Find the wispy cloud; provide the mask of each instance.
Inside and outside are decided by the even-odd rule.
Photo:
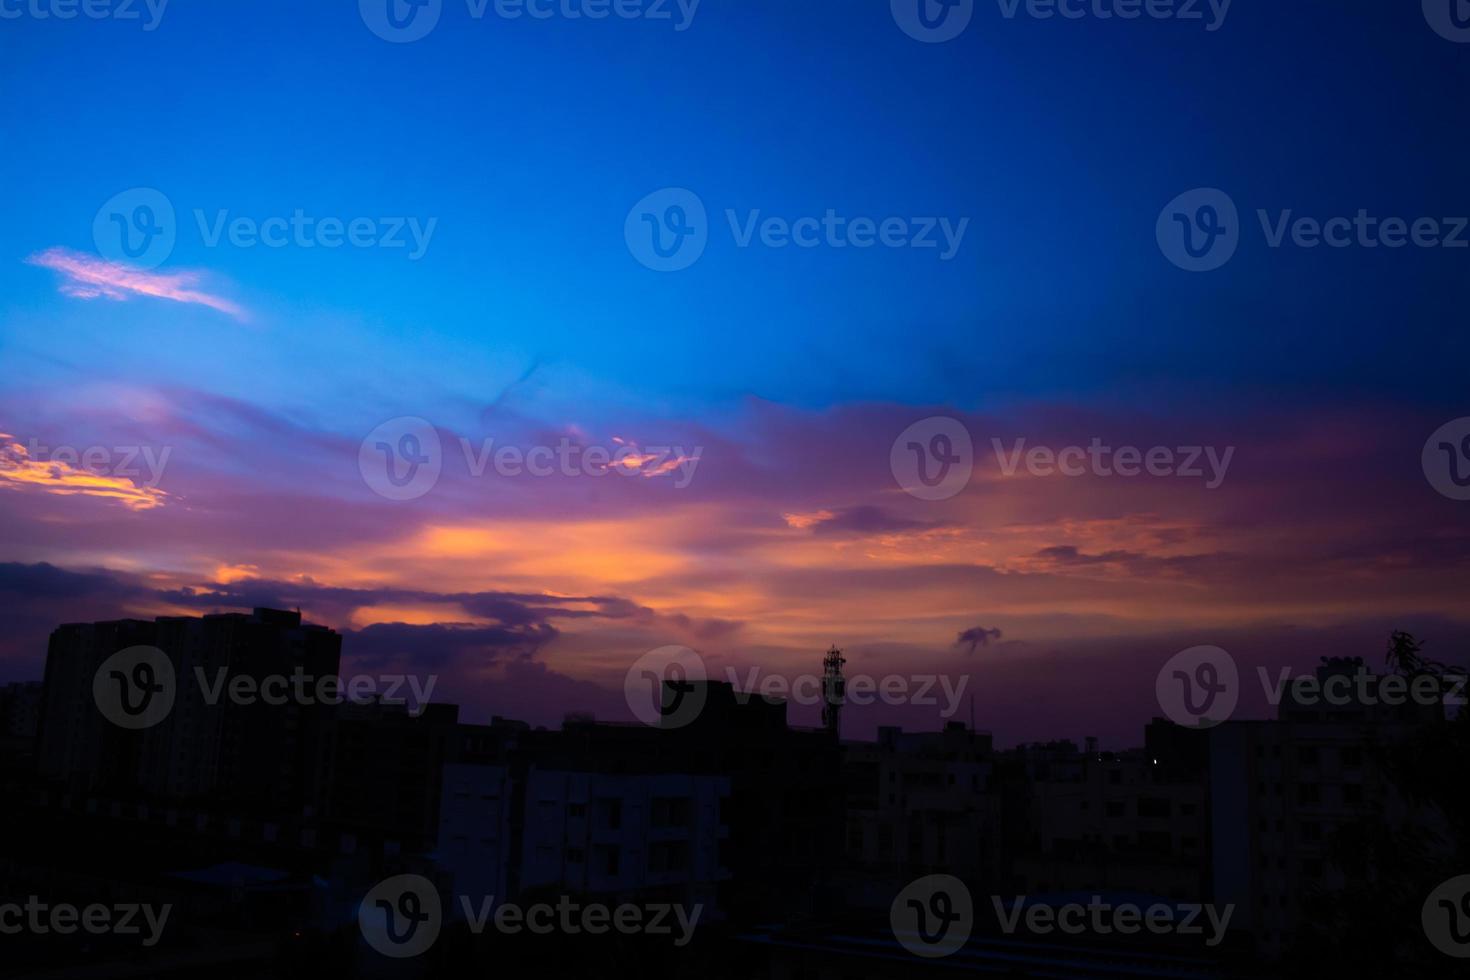
[[[247,319],[245,311],[232,301],[195,288],[200,280],[199,274],[193,272],[159,273],[140,269],[59,247],[52,247],[27,258],[28,263],[53,270],[65,277],[59,288],[64,295],[85,299],[103,298],[120,301],[141,295],[206,306],[242,321]]]

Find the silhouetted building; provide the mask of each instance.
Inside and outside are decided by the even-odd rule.
[[[1258,950],[1274,958],[1291,946],[1311,897],[1330,896],[1348,884],[1350,874],[1335,858],[1335,836],[1365,827],[1384,833],[1411,831],[1422,840],[1425,828],[1441,835],[1445,828],[1442,813],[1404,800],[1380,763],[1382,749],[1444,718],[1444,706],[1384,696],[1387,675],[1369,675],[1358,660],[1334,660],[1318,668],[1314,676],[1319,684],[1333,677],[1354,682],[1337,688],[1348,697],[1310,695],[1295,686],[1286,689],[1277,720],[1228,722],[1209,731],[1213,836],[1212,852],[1215,901],[1237,906],[1233,927],[1251,935]]]
[[[852,899],[869,892],[865,883],[904,880],[930,873],[945,873],[973,881],[994,872],[997,811],[991,785],[991,734],[973,731],[960,722],[951,722],[940,732],[906,733],[895,727],[879,727],[876,741],[843,743],[846,817],[845,868],[850,883],[846,892]],[[872,900],[887,903],[880,890]]]
[[[20,682],[0,686],[0,737],[19,739],[32,739],[37,735],[43,686],[42,682]]]
[[[391,856],[404,852],[425,853],[439,836],[439,814],[444,763],[458,726],[458,706],[429,704],[414,715],[406,705],[381,703],[345,704],[339,705],[319,722],[309,798],[317,806],[321,824],[335,831],[355,835],[360,846]]]
[[[1046,764],[1030,782],[1028,831],[1011,854],[1016,889],[1031,895],[1092,890],[1149,894],[1178,901],[1199,902],[1207,895],[1208,816],[1203,772],[1186,775],[1139,749],[1122,752],[1082,752],[1069,759],[1049,749]]]
[[[301,622],[300,613],[257,608],[252,614],[223,614],[63,625],[52,633],[48,650],[40,724],[39,771],[76,789],[131,793],[158,800],[225,799],[273,812],[298,812],[308,804],[308,779],[315,752],[311,742],[320,721],[331,714],[331,704],[279,694],[302,676],[314,691],[316,680],[338,674],[341,639],[333,630]],[[174,706],[160,722],[140,730],[123,729],[104,717],[94,698],[93,681],[103,661],[118,652],[137,645],[158,648],[173,668]]]

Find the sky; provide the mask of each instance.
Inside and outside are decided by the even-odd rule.
[[[1200,4],[1201,18],[1104,16],[1127,1],[1071,3],[1072,18],[1008,0],[973,0],[957,37],[926,39],[903,0],[642,0],[596,20],[597,0],[502,5],[442,0],[424,37],[394,34],[384,1],[104,3],[67,20],[65,0],[0,0],[0,188],[0,617],[0,680],[39,679],[49,630],[66,621],[288,607],[344,633],[344,670],[432,672],[469,721],[501,714],[554,726],[568,710],[624,719],[623,676],[640,654],[673,643],[697,649],[715,676],[815,672],[829,643],[846,650],[849,674],[967,677],[964,711],[1003,742],[1091,735],[1130,745],[1153,714],[1155,673],[1179,649],[1218,644],[1244,665],[1308,667],[1328,653],[1380,658],[1389,629],[1413,629],[1440,660],[1466,660],[1467,506],[1437,490],[1421,455],[1432,432],[1466,415],[1464,297],[1470,250],[1449,246],[1470,199],[1464,178],[1470,46],[1417,4]],[[1044,472],[1006,465],[1018,442],[1056,452],[1070,445],[1213,450],[1219,476]],[[1435,219],[1442,247],[1304,247],[1280,222],[1358,216]],[[1161,230],[1214,187],[1235,207],[1234,250],[1217,269],[1190,272]],[[969,480],[929,500],[903,474],[913,425],[923,447],[947,424],[970,436]],[[436,480],[409,499],[371,470],[381,451],[421,450],[432,441]],[[492,450],[576,447],[570,474],[497,473]],[[849,711],[850,733],[943,724],[937,708],[910,704]],[[649,229],[681,244],[665,271]],[[892,218],[894,246],[860,237]],[[805,218],[810,248],[788,241]]]

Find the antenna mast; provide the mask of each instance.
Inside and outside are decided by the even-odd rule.
[[[823,696],[822,721],[825,728],[835,742],[840,738],[840,716],[845,697],[845,681],[842,674],[842,668],[846,661],[840,650],[833,645],[828,649],[823,662]]]

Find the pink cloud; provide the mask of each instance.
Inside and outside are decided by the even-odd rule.
[[[67,278],[58,287],[62,294],[82,299],[106,298],[116,301],[124,301],[136,295],[147,296],[206,306],[242,321],[246,319],[245,311],[230,300],[196,289],[200,276],[194,272],[160,273],[143,270],[59,247],[53,247],[31,256],[26,261],[31,264],[51,269]]]

